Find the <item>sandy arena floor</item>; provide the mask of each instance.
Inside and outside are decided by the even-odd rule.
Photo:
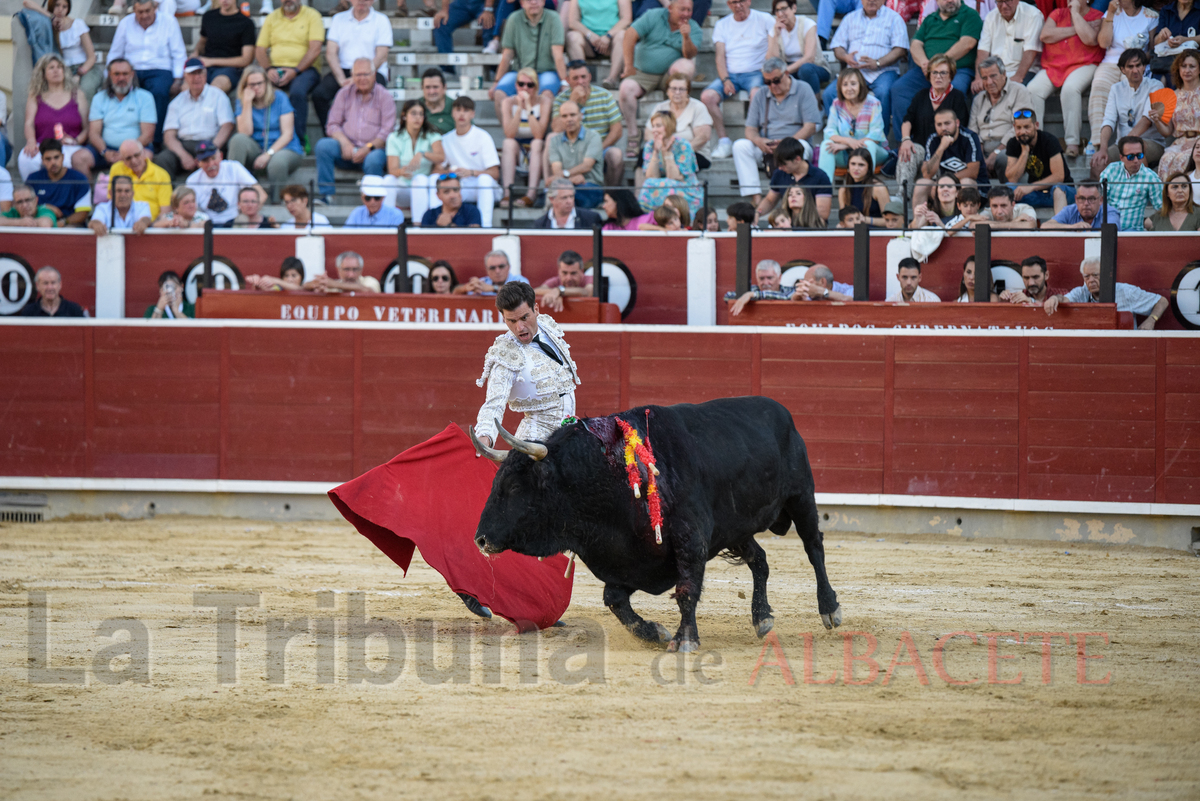
[[[1200,560],[1183,552],[928,539],[831,536],[826,540],[830,576],[847,616],[841,632],[825,633],[816,614],[813,576],[798,538],[759,537],[769,555],[777,640],[757,641],[749,623],[749,572],[718,560],[710,563],[699,618],[702,653],[681,659],[639,644],[603,609],[600,584],[581,567],[564,629],[513,637],[507,624],[475,620],[419,558],[407,578],[347,524],[274,524],[236,520],[161,518],[157,520],[0,525],[0,793],[7,799],[115,799],[572,798],[1035,799],[1200,797]],[[239,610],[235,647],[218,648],[218,616],[211,593],[240,593],[253,606]],[[393,637],[370,636],[360,665],[361,626],[346,623],[360,601]],[[679,620],[672,602],[638,594],[634,607],[673,630]],[[874,641],[878,675],[866,659],[851,662],[853,685],[846,682],[845,647],[864,655]],[[375,669],[381,685],[350,680]],[[1052,639],[1046,658],[1040,632],[1068,634]],[[277,651],[293,635],[282,663]]]

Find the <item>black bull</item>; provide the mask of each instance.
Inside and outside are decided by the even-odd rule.
[[[541,446],[515,441],[525,452],[509,451],[496,476],[474,540],[485,554],[509,550],[540,557],[572,550],[605,585],[604,603],[631,633],[649,642],[666,642],[669,633],[662,625],[646,621],[630,607],[630,594],[639,590],[657,595],[673,588],[682,618],[668,649],[690,651],[699,647],[695,615],[707,561],[723,553],[745,562],[753,576],[752,623],[760,638],[774,626],[766,591],[769,572],[766,555],[754,536],[765,529],[784,536],[794,521],[816,575],[818,609],[826,628],[841,624],[841,610],[827,577],[812,474],[805,446],[786,407],[766,397],[717,399],[706,403],[640,407],[615,415],[634,426],[642,438],[649,438],[661,474],[658,478],[664,524],[662,545],[657,544],[647,509],[645,470],[641,474],[642,498],[634,498],[625,469],[623,440],[611,417],[582,421],[561,427]]]

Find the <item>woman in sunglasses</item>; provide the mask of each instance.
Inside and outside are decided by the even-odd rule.
[[[514,183],[519,158],[523,153],[528,167],[527,194],[515,202],[517,206],[530,207],[535,206],[542,163],[542,155],[547,126],[551,118],[551,105],[554,99],[547,93],[540,93],[538,75],[532,67],[526,67],[518,71],[516,78],[516,94],[503,100],[501,104],[501,122],[504,132],[501,157],[501,177],[504,193],[501,203],[507,203]]]
[[[1192,197],[1192,187],[1186,174],[1176,172],[1165,182],[1163,189],[1162,208],[1145,221],[1146,230],[1163,232],[1194,231],[1200,230],[1200,216]]]
[[[448,295],[453,293],[454,288],[458,285],[456,274],[448,261],[444,260],[436,260],[431,268],[428,281],[423,289],[424,293]]]

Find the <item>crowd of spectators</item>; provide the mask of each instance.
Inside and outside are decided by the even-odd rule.
[[[388,88],[392,24],[369,0],[347,0],[328,22],[300,0],[282,0],[257,29],[235,0],[220,0],[202,13],[198,40],[189,54],[174,14],[184,7],[155,0],[132,0],[101,66],[85,22],[70,19],[70,0],[25,0],[21,17],[36,57],[16,168],[58,225],[86,225],[107,202],[106,230],[134,230],[116,194],[116,177],[132,179],[134,200],[149,205],[154,228],[237,224],[240,190],[254,187],[260,204],[278,199],[308,151],[316,157],[316,192],[284,227],[312,227],[336,191],[335,168],[360,172],[363,204],[349,225],[392,225],[405,216],[418,225],[492,227],[494,204],[508,201],[518,169],[528,172],[527,186],[516,205],[535,207],[556,181],[569,181],[574,189],[573,226],[625,185],[626,158],[637,160],[632,187],[639,212],[609,220],[647,230],[675,228],[668,198],[686,201],[678,219],[707,227],[702,175],[715,159],[733,157],[740,195],[755,207],[754,224],[815,230],[861,222],[881,227],[903,225],[965,229],[989,219],[992,184],[1011,188],[1015,207],[1054,209],[1044,228],[1102,219],[1078,211],[1076,178],[1097,181],[1122,230],[1193,230],[1200,190],[1200,9],[1176,0],[1156,11],[1135,0],[1044,0],[1035,4],[1013,0],[818,0],[816,20],[797,15],[795,0],[773,0],[770,14],[733,0],[712,29],[716,74],[697,100],[689,96],[709,3],[692,0],[452,0],[434,14],[435,40],[441,53],[453,50],[452,30],[476,18],[499,61],[489,92],[504,134],[500,144],[475,124],[472,98],[447,99],[445,74],[430,68],[421,78],[422,96],[397,110]],[[744,129],[734,141],[725,127],[722,106],[741,90],[749,97]],[[1047,97],[1061,93],[1066,144],[1041,130]],[[639,100],[650,90],[667,94],[639,127]],[[895,201],[877,174],[897,178],[902,212],[887,211]],[[608,58],[609,74],[595,85],[587,58]],[[308,106],[311,99],[324,135],[309,142]],[[1037,228],[1037,213],[990,222]],[[1191,204],[1172,199],[1171,183],[1190,184]],[[173,181],[194,189],[194,200],[173,197]],[[1084,147],[1082,93],[1088,92],[1089,137]],[[1070,162],[1085,155],[1088,175],[1071,175]],[[835,80],[825,65],[825,50],[841,66]],[[251,226],[269,224],[255,215],[243,215]],[[840,213],[829,220],[835,189]],[[539,223],[558,224],[549,210]]]

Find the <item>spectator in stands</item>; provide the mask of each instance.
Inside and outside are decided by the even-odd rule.
[[[854,289],[852,285],[847,284],[836,281],[830,268],[826,265],[818,263],[809,267],[803,278],[796,282],[791,299],[795,301],[817,301],[824,300],[845,302],[854,300]]]
[[[1103,126],[1106,107],[1111,87],[1120,80],[1122,72],[1119,67],[1119,59],[1127,49],[1144,50],[1148,47],[1152,33],[1157,24],[1157,12],[1149,8],[1143,8],[1142,0],[1114,0],[1109,4],[1096,40],[1099,46],[1105,48],[1105,55],[1094,74],[1089,97],[1089,112],[1091,139],[1086,154],[1091,157],[1099,146],[1099,136]]]
[[[944,226],[948,234],[972,230],[974,221],[983,221],[980,216],[984,211],[989,216],[991,211],[982,208],[982,198],[976,186],[968,186],[958,189],[956,203],[958,215],[948,220]],[[1026,208],[1025,204],[1019,204],[1022,209]]]
[[[125,141],[132,140],[144,147],[152,145],[157,119],[154,97],[148,92],[136,86],[136,76],[130,63],[123,58],[110,61],[102,90],[93,96],[89,112],[89,140],[86,156],[82,153],[78,156],[86,174],[94,169],[103,172],[125,159],[119,150]]]
[[[625,48],[625,40],[633,20],[631,0],[574,0],[561,3],[559,11],[565,34],[564,47],[567,61],[607,57],[610,61],[609,74],[601,84],[610,91],[616,91],[625,68],[626,53],[632,53],[632,47]]]
[[[1194,203],[1200,204],[1200,139],[1193,145],[1190,158],[1184,169],[1184,173],[1191,183]]]
[[[237,0],[218,0],[217,7],[204,12],[201,21],[200,34],[194,53],[201,61],[206,69],[208,82],[225,94],[240,84],[242,70],[254,62],[256,40],[258,33],[249,17],[241,13]]]
[[[967,256],[963,266],[962,277],[960,281],[960,294],[955,302],[963,302],[965,303],[974,302],[975,290],[975,255]],[[989,302],[998,302],[999,296],[993,292],[989,292]]]
[[[661,111],[668,111],[675,117],[676,129],[675,136],[689,142],[696,156],[698,167],[703,170],[711,166],[710,155],[712,147],[713,120],[706,106],[698,100],[689,96],[691,77],[680,73],[674,73],[669,76],[667,83],[667,99],[655,105],[651,110],[651,116]],[[650,136],[648,119],[645,137]],[[639,167],[638,183],[640,183],[642,168]]]
[[[651,119],[651,138],[647,140],[643,149],[643,161],[646,177],[639,192],[639,202],[643,207],[660,205],[670,195],[679,195],[686,199],[689,214],[698,213],[702,202],[702,192],[697,176],[698,167],[693,150],[688,142],[675,136],[675,121],[670,112],[662,111],[653,115]]]
[[[118,151],[119,160],[110,169],[110,181],[122,176],[130,178],[133,186],[133,200],[147,202],[152,218],[156,218],[161,208],[169,205],[172,189],[170,176],[162,168],[150,161],[148,152],[140,140],[129,139],[122,143]]]
[[[1158,10],[1158,22],[1152,38],[1152,44],[1155,49],[1161,44],[1171,49],[1190,46],[1194,49],[1200,46],[1200,7],[1192,0],[1167,0]],[[1156,59],[1157,63],[1151,66],[1152,71],[1161,81],[1174,87],[1169,65],[1164,66],[1161,60]]]
[[[1037,226],[1036,212],[1030,205],[1023,203],[1016,203],[1013,190],[1005,185],[992,186],[988,193],[988,208],[986,216],[982,214],[971,222],[985,222],[994,229],[1036,230]]]
[[[485,52],[493,54],[497,51],[497,36],[504,20],[512,10],[512,3],[505,0],[443,0],[441,8],[432,14],[434,30],[433,38],[439,53],[450,53],[454,51],[453,34],[455,30],[476,20],[480,25]],[[397,16],[408,16],[402,1],[398,7]],[[444,134],[452,126],[442,129],[435,120],[435,127]]]
[[[713,208],[702,209],[702,215],[697,215],[697,219],[693,221],[693,230],[701,230],[709,232],[720,232],[720,224],[717,212]],[[700,224],[703,219],[703,225]]]
[[[26,180],[43,165],[39,145],[54,140],[59,140],[59,151],[68,163],[73,164],[88,142],[88,101],[68,74],[61,57],[56,54],[49,54],[42,57],[34,67],[30,79],[24,122],[25,147],[20,151],[17,161],[21,177]],[[88,163],[86,156],[79,156],[79,165],[86,168]]]
[[[1067,6],[1055,8],[1045,19],[1040,37],[1042,43],[1041,70],[1027,86],[1034,99],[1031,105],[1040,120],[1045,118],[1045,102],[1055,91],[1062,90],[1060,95],[1067,148],[1066,153],[1069,158],[1076,158],[1080,153],[1082,114],[1082,94],[1089,89],[1097,66],[1104,56],[1104,49],[1096,45],[1103,12],[1089,7],[1086,0],[1067,0]]]
[[[860,70],[869,89],[881,104],[885,135],[892,136],[893,126],[892,121],[891,90],[899,75],[897,63],[908,54],[909,40],[906,25],[900,15],[884,5],[884,0],[862,0],[861,7],[850,12],[843,19],[832,41],[834,57],[845,66]],[[837,84],[830,84],[823,92],[824,107],[827,111],[831,108],[837,88]]]
[[[1057,288],[1048,286],[1048,269],[1045,259],[1035,255],[1022,260],[1020,267],[1024,288],[1020,290],[1005,290],[998,295],[1000,300],[1017,305],[1043,305],[1048,298],[1054,295],[1066,294]]]
[[[1164,151],[1158,167],[1159,175],[1169,175],[1184,168],[1200,138],[1200,52],[1190,50],[1176,56],[1171,68],[1172,79],[1176,101],[1174,113],[1169,122],[1163,122],[1163,111],[1152,106],[1147,116],[1161,134],[1174,137],[1173,143]]]
[[[57,217],[53,211],[38,204],[37,196],[33,189],[27,186],[18,186],[13,191],[12,207],[0,213],[0,227],[22,227],[55,228]]]
[[[299,167],[304,153],[294,129],[295,114],[286,94],[274,88],[262,67],[256,64],[246,67],[239,80],[234,111],[236,130],[229,143],[229,158],[252,170],[266,171],[273,193]]]
[[[565,40],[564,26],[557,13],[546,9],[544,0],[520,0],[522,14],[512,14],[511,24],[505,24],[501,45],[501,60],[496,70],[491,96],[496,107],[496,118],[501,119],[501,104],[504,98],[515,94],[516,71],[526,67],[533,68],[538,75],[540,90],[555,97],[563,83],[567,82],[567,69],[563,57]]]
[[[403,104],[400,117],[401,127],[399,131],[388,134],[386,141],[386,174],[383,178],[383,183],[388,192],[384,202],[387,206],[412,206],[412,186],[414,178],[427,176],[435,165],[439,165],[446,159],[441,142],[442,136],[430,123],[425,108],[419,100],[409,99]]]
[[[604,179],[601,170],[600,163],[604,156],[604,148],[599,136],[595,131],[582,126],[582,116],[579,106],[572,100],[562,104],[557,119],[561,124],[561,132],[549,135],[547,149],[551,178],[568,178],[576,187],[576,204],[584,208],[594,208],[602,199],[601,183]]]
[[[802,169],[795,159],[811,162],[813,157],[812,145],[809,141],[821,119],[816,99],[808,85],[791,77],[785,70],[786,64],[780,59],[769,59],[763,64],[762,73],[766,90],[756,93],[750,104],[745,123],[745,137],[734,144],[733,155],[738,177],[739,191],[743,197],[754,197],[757,205],[761,196],[759,169],[770,155],[782,171],[789,172],[783,165],[790,161],[798,169]],[[788,138],[796,140],[801,152],[791,146],[784,155],[776,150]],[[771,191],[778,189],[774,173],[771,179]],[[830,184],[828,176],[822,172],[825,185]]]
[[[351,0],[351,8],[334,15],[326,36],[325,60],[330,70],[312,92],[312,101],[323,129],[330,136],[331,113],[336,119],[336,112],[331,108],[337,105],[337,98],[350,87],[360,83],[353,73],[359,71],[358,62],[366,60],[368,73],[372,80],[381,85],[390,102],[390,95],[386,91],[389,49],[394,42],[391,24],[387,17],[373,8],[373,0]],[[383,137],[395,127],[395,111],[393,102],[391,123],[383,133]],[[360,85],[357,90],[364,95],[369,94],[369,88]],[[378,147],[383,148],[382,135]]]
[[[1015,200],[1022,201],[1035,208],[1053,207],[1057,213],[1074,200],[1075,192],[1071,175],[1057,137],[1040,132],[1036,113],[1026,107],[1012,112],[1015,135],[1006,146],[1005,178],[1014,188]]]
[[[224,160],[220,150],[212,142],[202,142],[197,147],[195,154],[199,169],[187,178],[186,184],[195,190],[198,207],[204,210],[216,225],[222,225],[237,216],[237,196],[242,187],[254,187],[258,193],[261,201],[266,202],[267,194],[248,171],[240,163]]]
[[[935,131],[924,144],[927,157],[921,168],[922,177],[918,179],[913,203],[919,204],[925,202],[936,178],[944,174],[954,175],[961,185],[978,184],[982,193],[989,185],[989,177],[984,159],[985,155],[978,135],[968,128],[961,126],[956,112],[949,108],[940,108],[935,115]]]
[[[875,163],[881,163],[888,158],[888,152],[881,104],[869,91],[866,80],[857,68],[847,67],[839,73],[837,81],[837,97],[828,113],[828,124],[824,130],[818,163],[821,170],[828,176],[833,176],[837,167],[846,167],[851,151],[866,148]]]
[[[976,94],[972,101],[968,127],[979,135],[986,156],[985,161],[989,175],[1005,175],[1007,162],[1006,145],[1015,136],[1013,112],[1019,109],[1033,108],[1033,98],[1029,90],[1024,85],[1008,78],[1004,71],[1004,65],[999,56],[989,56],[977,65],[977,81],[982,83],[983,90]]]
[[[377,74],[370,59],[360,58],[353,63],[352,78],[336,95],[325,126],[327,136],[318,141],[315,150],[318,174],[318,195],[313,202],[324,205],[329,202],[335,189],[334,168],[360,171],[365,175],[383,175],[387,162],[386,141],[396,125],[395,103],[388,90],[375,81]]]
[[[295,134],[303,142],[308,142],[307,121],[309,96],[321,78],[313,65],[320,56],[325,34],[321,13],[303,4],[302,0],[281,0],[281,5],[264,19],[256,42],[255,58],[258,64],[265,69],[268,79],[275,88],[286,92],[293,109]]]
[[[605,185],[616,186],[623,182],[624,164],[624,154],[618,146],[624,130],[620,111],[614,96],[605,89],[593,86],[589,67],[583,61],[571,61],[567,67],[568,86],[558,92],[553,106],[554,118],[551,123],[551,130],[561,132],[565,124],[559,115],[564,104],[569,101],[577,105],[581,112],[581,124],[584,129],[595,132],[601,139],[603,154],[601,161]]]
[[[1110,204],[1105,203],[1106,214],[1103,218],[1100,214],[1101,202],[1101,193],[1099,184],[1088,182],[1076,186],[1075,203],[1066,206],[1051,219],[1041,224],[1043,229],[1068,229],[1099,230],[1103,222],[1119,225],[1120,219],[1118,209]]]
[[[187,186],[178,186],[172,193],[170,205],[162,209],[152,228],[176,229],[203,228],[208,216],[197,208],[195,190]]]
[[[957,204],[957,196],[962,186],[955,175],[943,174],[937,178],[934,192],[927,202],[919,203],[914,207],[912,225],[917,228],[924,227],[944,227],[961,214]]]
[[[905,223],[904,206],[902,202],[898,201],[890,201],[884,208],[883,212],[884,228],[898,230],[903,228]]]
[[[291,215],[291,219],[283,221],[278,225],[279,229],[294,230],[306,229],[310,232],[332,232],[333,228],[328,219],[323,213],[311,211],[309,194],[302,185],[296,184],[283,187],[281,191],[283,202],[286,208]]]
[[[157,0],[133,0],[133,14],[124,17],[117,26],[108,55],[108,64],[120,59],[127,59],[135,70],[140,86],[154,96],[157,122],[153,146],[160,148],[163,137],[163,127],[170,97],[182,88],[184,65],[187,57],[179,25],[173,16],[157,13]]]
[[[734,291],[725,292],[724,300],[737,300],[729,308],[729,315],[738,316],[750,302],[761,300],[787,300],[791,298],[795,290],[794,286],[780,286],[782,268],[778,261],[765,259],[758,262],[755,267],[755,273],[756,283],[751,285],[750,289],[739,297]]]
[[[713,31],[717,78],[703,90],[700,99],[709,110],[718,142],[712,158],[729,158],[733,151],[733,143],[726,134],[721,107],[724,98],[733,98],[738,91],[747,91],[752,101],[763,82],[762,67],[766,59],[769,37],[775,25],[775,18],[763,12],[751,9],[750,0],[726,0],[731,13],[718,20]]]
[[[1145,157],[1143,140],[1135,136],[1128,136],[1121,139],[1117,144],[1122,159],[1107,166],[1100,175],[1100,182],[1107,182],[1108,202],[1118,208],[1120,217],[1120,229],[1124,231],[1145,231],[1145,220],[1147,207],[1162,208],[1162,181],[1154,171],[1144,164]]]
[[[604,193],[602,209],[605,213],[607,220],[603,226],[604,230],[640,230],[639,225],[653,223],[653,214],[644,212],[633,192],[627,189],[611,188]]]
[[[448,172],[457,176],[460,183],[463,203],[475,203],[479,211],[482,227],[492,227],[494,205],[502,192],[499,185],[500,161],[492,136],[474,124],[475,103],[468,95],[461,95],[452,103],[452,112],[455,122],[455,130],[442,136],[441,141]],[[436,198],[431,196],[435,180],[433,174],[413,177],[412,208],[413,218],[423,217],[426,210],[436,208]]]
[[[110,190],[111,199],[97,205],[93,211],[88,225],[98,236],[103,236],[107,234],[128,231],[140,236],[151,224],[153,219],[149,204],[144,201],[135,199],[135,187],[132,179],[127,174],[111,177]]]
[[[83,19],[71,18],[72,0],[45,0],[44,6],[33,0],[24,0],[23,7],[49,18],[54,38],[53,44],[61,53],[64,64],[85,97],[90,100],[96,92],[104,78],[103,70],[95,69],[97,60],[89,28]],[[0,164],[6,163],[6,157]]]
[[[542,308],[556,313],[563,311],[563,297],[590,297],[594,294],[593,277],[584,275],[583,257],[574,250],[566,250],[559,257],[557,263],[557,275],[551,278],[535,289],[535,294],[538,298]]]
[[[1002,72],[1017,85],[1024,85],[1031,79],[1036,71],[1034,63],[1042,48],[1040,33],[1045,19],[1036,6],[1016,0],[996,0],[996,8],[988,12],[984,20],[975,62],[976,76],[971,85],[971,93],[978,93],[984,90],[984,82],[978,71],[983,62],[993,57],[999,59]]]
[[[737,230],[740,225],[746,225],[753,226],[757,215],[757,211],[753,205],[745,201],[737,201],[729,205],[726,210],[727,215],[726,222],[727,231],[733,232]]]
[[[1098,142],[1096,151],[1090,158],[1091,175],[1096,178],[1108,165],[1122,160],[1114,141],[1130,135],[1146,134],[1144,141],[1149,166],[1158,165],[1165,147],[1163,136],[1143,114],[1149,108],[1149,94],[1164,88],[1158,79],[1144,76],[1147,63],[1145,54],[1140,49],[1128,49],[1121,54],[1118,65],[1123,77],[1111,86],[1103,113],[1103,126],[1093,140]]]
[[[809,160],[812,151],[807,144],[792,137],[784,137],[775,149],[774,156],[776,167],[769,180],[769,188],[765,197],[755,196],[754,201],[759,215],[766,213],[775,206],[783,192],[795,183],[810,189],[822,220],[828,219],[832,196],[832,181],[824,171],[810,165]]]
[[[919,99],[933,88],[939,101],[943,100],[945,89],[933,82],[932,68],[934,64],[951,67],[949,78],[954,89],[959,92],[966,112],[966,95],[972,83],[977,44],[983,27],[979,14],[960,0],[938,0],[938,13],[927,16],[912,38],[910,59],[916,69],[910,69],[892,87],[893,130],[900,128],[905,112],[915,99]],[[935,55],[946,55],[950,61],[933,62]],[[963,124],[967,124],[967,114],[963,113],[961,117]]]
[[[619,81],[619,105],[625,121],[624,128],[629,134],[626,153],[635,156],[638,152],[638,100],[650,91],[667,90],[671,82],[682,76],[689,88],[695,73],[696,42],[702,41],[702,30],[692,18],[692,0],[670,0],[668,7],[650,10],[641,16],[624,36],[624,61],[623,80]],[[606,88],[618,82],[611,80],[604,83]],[[682,104],[687,98],[687,92],[677,102]]]
[[[1167,232],[1178,231],[1200,231],[1200,217],[1192,196],[1192,188],[1186,175],[1182,173],[1175,173],[1164,183],[1161,209],[1145,221],[1146,230]]]
[[[575,201],[575,186],[569,179],[558,178],[551,181],[548,191],[550,209],[535,221],[534,227],[540,229],[584,229],[589,230],[600,223],[600,218],[597,213],[588,209],[577,208]],[[609,200],[607,194],[604,199]]]
[[[254,187],[244,187],[238,191],[238,213],[236,217],[220,226],[227,228],[258,229],[269,229],[279,227],[273,217],[262,215],[262,202],[258,190]]]
[[[163,127],[163,149],[155,155],[154,162],[173,177],[182,172],[190,173],[196,169],[195,151],[199,143],[208,141],[223,151],[233,131],[233,111],[226,93],[207,83],[206,70],[199,58],[187,59],[184,69],[185,90],[176,95],[169,105]]]
[[[363,177],[361,184],[361,196],[362,204],[351,211],[344,224],[346,228],[357,227],[378,227],[395,228],[404,223],[404,213],[393,205],[387,205],[384,201],[388,193],[383,177],[368,175]]]
[[[886,302],[907,303],[933,303],[940,302],[940,298],[935,294],[921,287],[921,263],[913,258],[907,257],[900,260],[898,267],[897,277],[900,283],[900,290],[886,298]]]
[[[422,216],[421,227],[481,227],[480,213],[477,207],[471,204],[463,204],[462,197],[461,182],[454,173],[438,175],[436,186],[438,199],[442,205],[428,209]]]
[[[283,259],[280,270],[280,276],[276,278],[272,276],[260,275],[247,275],[245,281],[246,287],[264,291],[279,291],[288,290],[295,291],[303,289],[305,270],[303,262],[294,256],[288,256]]]
[[[421,103],[432,127],[438,132],[444,134],[454,129],[454,122],[450,105],[447,101],[445,76],[439,68],[432,67],[424,71],[421,78],[422,96]]]
[[[157,302],[148,306],[143,315],[145,319],[186,319],[195,317],[195,310],[194,305],[186,300],[182,279],[174,270],[169,270],[162,273],[158,279],[158,284],[160,296]]]
[[[788,63],[787,71],[809,85],[815,95],[820,96],[823,84],[831,78],[829,72],[821,63],[821,50],[816,31],[816,23],[804,16],[796,17],[796,0],[772,0],[772,12],[776,21],[769,38],[767,58],[780,57]]]
[[[827,227],[825,220],[821,218],[815,199],[810,189],[800,184],[793,184],[784,191],[783,198],[780,204],[780,209],[785,212],[790,223],[788,227],[800,230],[823,230]]]
[[[502,250],[493,250],[484,255],[484,263],[487,275],[480,277],[474,277],[454,288],[454,294],[468,294],[486,296],[494,296],[499,288],[509,282],[531,283],[524,276],[512,274],[508,255]]]
[[[862,148],[848,150],[847,168],[838,191],[839,209],[850,208],[857,209],[864,217],[864,221],[870,225],[882,224],[882,209],[891,200],[887,186],[874,175],[874,164],[870,151]]]
[[[90,187],[86,176],[76,170],[65,167],[62,147],[57,139],[47,139],[39,146],[43,167],[28,176],[27,184],[36,192],[40,205],[55,213],[58,227],[73,227],[83,225],[90,215],[92,208]]]
[[[329,293],[349,292],[354,293],[370,292],[377,293],[382,291],[378,279],[363,274],[365,263],[361,255],[353,251],[346,251],[336,255],[335,262],[338,278],[332,279],[324,272],[302,285],[305,290]]]
[[[535,206],[543,164],[545,139],[551,117],[552,96],[539,92],[537,73],[531,68],[523,68],[517,72],[516,95],[502,99],[500,120],[504,133],[501,160],[502,203],[507,202],[514,183],[519,155],[524,152],[528,169],[527,192],[525,196],[516,200],[516,204],[528,208]]]
[[[37,297],[31,300],[18,312],[18,316],[31,317],[70,317],[81,318],[87,316],[81,306],[62,297],[62,275],[52,266],[44,266],[35,273],[34,280],[37,293]]]
[[[429,281],[423,285],[423,291],[428,293],[448,295],[453,293],[454,289],[458,286],[458,280],[451,264],[445,260],[439,260],[434,262],[429,274]]]
[[[965,94],[951,84],[957,69],[952,58],[944,54],[932,57],[926,64],[932,87],[927,91],[922,91],[905,106],[897,106],[893,91],[893,112],[898,121],[903,114],[903,122],[898,127],[901,133],[896,178],[901,188],[901,193],[906,194],[914,188],[918,171],[928,156],[924,146],[935,133],[935,113],[946,108],[954,110],[962,127],[969,127],[969,107]]]
[[[866,219],[860,210],[851,206],[839,207],[838,223],[836,227],[839,229],[847,229],[852,230],[860,223],[866,223]]]
[[[1144,321],[1137,327],[1142,330],[1153,330],[1157,322],[1168,307],[1169,303],[1165,297],[1148,292],[1130,284],[1117,282],[1115,286],[1115,299],[1118,312],[1128,312],[1145,317]],[[1053,315],[1061,302],[1078,303],[1099,302],[1100,288],[1100,260],[1096,258],[1085,258],[1080,265],[1080,271],[1085,284],[1064,294],[1053,294],[1045,300],[1044,307],[1047,315]]]

